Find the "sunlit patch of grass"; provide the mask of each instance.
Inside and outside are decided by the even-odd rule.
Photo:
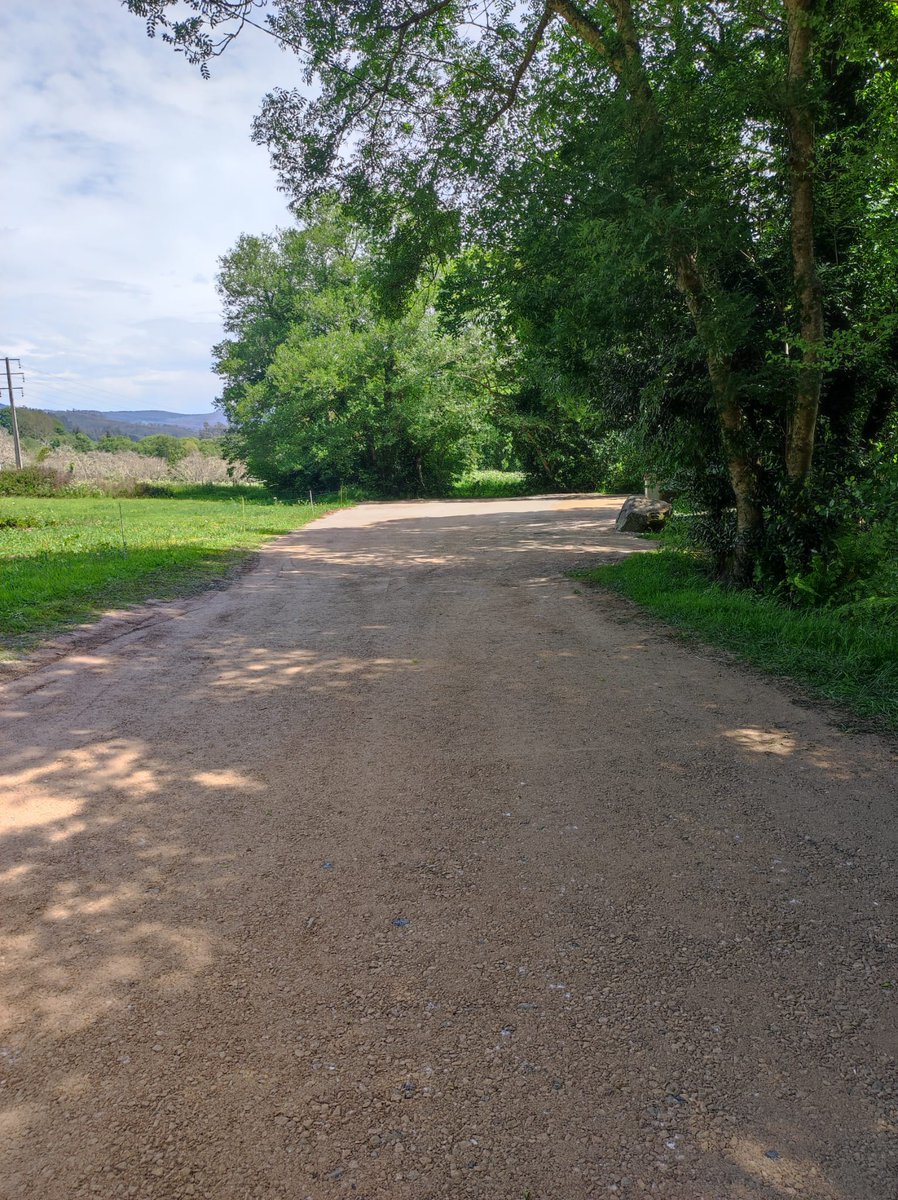
[[[448,495],[453,498],[466,498],[470,499],[516,497],[528,494],[527,477],[524,472],[517,472],[494,470],[475,470],[467,473],[454,481]]]
[[[286,505],[267,501],[247,502],[245,497],[226,500],[74,498],[0,498],[0,643],[8,648],[24,648],[38,636],[85,620],[105,610],[153,599],[169,599],[191,593],[222,578],[265,540],[301,526],[340,502]]]

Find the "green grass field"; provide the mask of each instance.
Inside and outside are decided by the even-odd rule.
[[[833,608],[791,608],[772,599],[721,589],[704,574],[692,555],[686,552],[666,549],[655,553],[635,554],[618,563],[605,564],[583,574],[586,580],[622,593],[676,629],[734,653],[743,660],[775,674],[790,677],[825,699],[841,703],[867,718],[875,718],[890,728],[898,728],[898,626],[893,609],[871,605],[867,611],[856,608],[850,613]]]
[[[26,648],[42,635],[88,619],[108,609],[136,603],[152,598],[168,599],[194,592],[223,577],[265,540],[298,527],[338,504],[290,505],[237,499],[46,499],[0,498],[0,645],[8,651]]]

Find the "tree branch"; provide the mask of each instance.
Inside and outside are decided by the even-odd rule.
[[[611,53],[602,29],[571,0],[550,0],[549,8],[560,16],[580,38],[600,52],[618,76],[621,74],[622,64],[619,58]]]
[[[513,77],[505,101],[487,123],[485,128],[489,128],[497,122],[515,103],[522,82],[542,42],[544,34],[555,13],[551,5],[547,5],[535,27],[529,39],[525,53]]]
[[[434,0],[434,3],[419,11],[410,13],[408,17],[397,23],[380,26],[383,31],[404,33],[410,28],[436,14],[450,5],[453,0]]]

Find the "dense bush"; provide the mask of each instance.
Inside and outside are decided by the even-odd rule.
[[[65,487],[66,479],[59,471],[45,465],[32,465],[20,469],[5,467],[0,470],[0,496],[22,496],[39,497],[56,495]]]
[[[893,428],[854,460],[855,472],[838,479],[821,474],[787,504],[773,503],[767,507],[765,528],[759,547],[754,583],[756,591],[767,593],[794,607],[823,607],[843,610],[846,617],[864,612],[886,621],[898,618],[898,437]],[[668,547],[694,550],[711,575],[718,574],[735,540],[735,518],[724,477],[715,488],[713,477],[706,475],[690,479],[680,476],[675,486],[675,513],[663,538]]]
[[[135,450],[137,445],[135,440],[123,435],[106,435],[98,440],[95,444],[95,449],[107,453],[130,452]]]

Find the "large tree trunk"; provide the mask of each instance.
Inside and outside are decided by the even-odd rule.
[[[736,536],[732,555],[726,563],[724,573],[726,581],[738,587],[747,587],[751,585],[764,523],[763,509],[758,496],[758,472],[752,457],[746,446],[745,420],[741,406],[736,402],[731,373],[728,391],[720,392],[715,388],[723,448],[731,484],[736,499]]]
[[[801,362],[793,409],[788,423],[786,443],[786,467],[789,478],[799,486],[806,480],[811,470],[822,380],[821,355],[824,331],[821,293],[817,278],[814,243],[814,173],[815,131],[807,78],[813,36],[812,19],[814,0],[785,0],[789,45],[786,117],[790,146],[789,165],[792,191],[791,232],[793,272],[801,342]]]

